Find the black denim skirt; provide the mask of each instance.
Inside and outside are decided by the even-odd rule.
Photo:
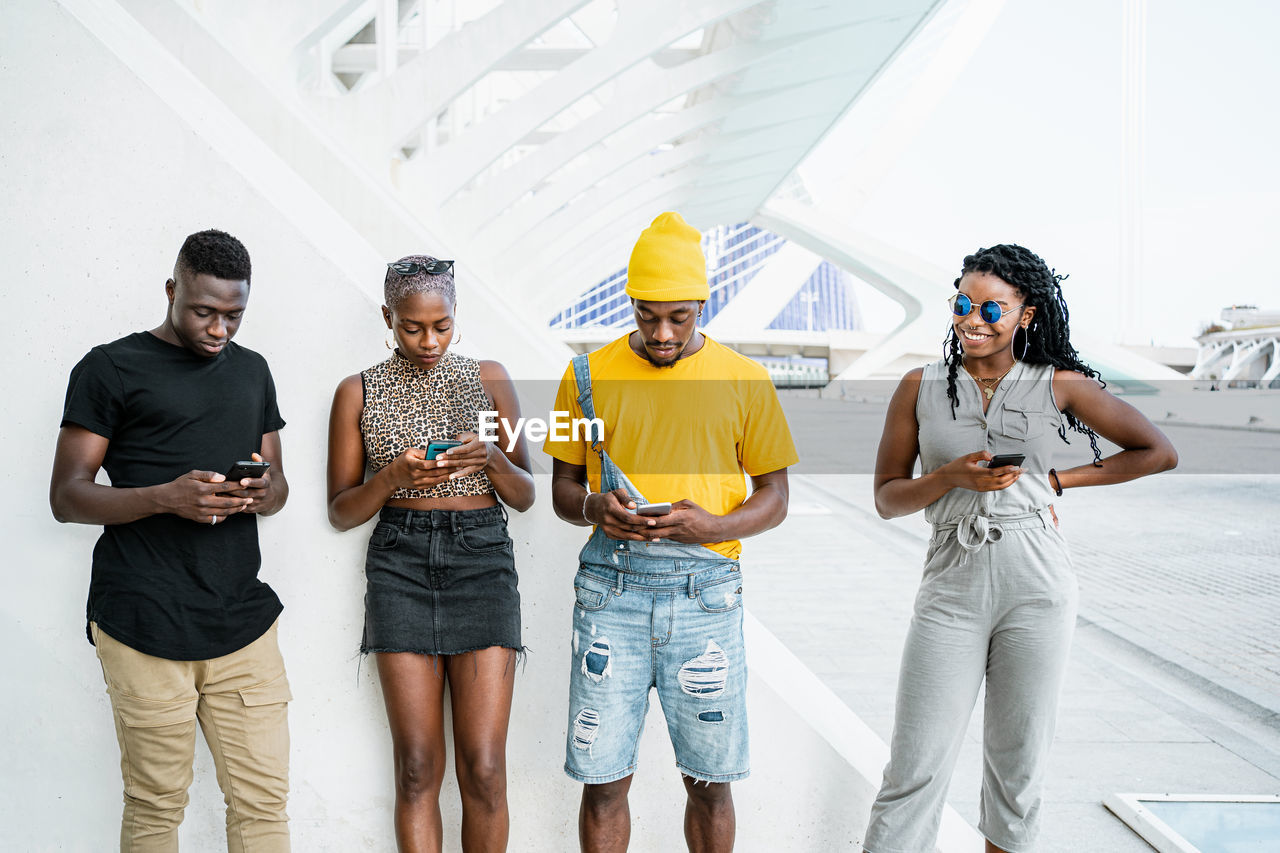
[[[507,532],[505,510],[500,506],[466,510],[412,510],[384,506],[369,542],[366,563],[367,591],[362,653],[412,652],[430,655],[458,654],[496,646],[522,650],[520,605],[512,542]]]

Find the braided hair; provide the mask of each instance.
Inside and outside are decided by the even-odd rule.
[[[1085,364],[1069,340],[1068,309],[1059,285],[1068,276],[1056,274],[1041,258],[1022,246],[1011,244],[1002,244],[980,250],[964,258],[961,276],[953,282],[957,290],[963,275],[978,272],[994,275],[1015,288],[1028,306],[1034,306],[1036,311],[1029,329],[1016,329],[1013,343],[1014,350],[1018,352],[1017,337],[1022,334],[1026,348],[1022,361],[1032,364],[1048,364],[1060,369],[1077,371],[1096,380],[1105,387],[1098,371]],[[953,325],[944,344],[944,362],[947,366],[947,392],[954,420],[958,403],[956,379],[962,355],[961,345]],[[1059,427],[1059,435],[1067,444],[1066,427],[1088,436],[1094,456],[1094,465],[1101,468],[1101,454],[1096,434],[1069,411],[1065,413],[1066,424]]]

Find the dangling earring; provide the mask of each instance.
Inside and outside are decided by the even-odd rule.
[[[451,341],[451,345],[455,343],[460,343],[462,339],[462,333],[456,331]]]
[[[384,346],[389,350],[394,350],[397,348],[393,342],[394,340],[394,333],[390,330],[388,330],[388,334],[384,338]]]
[[[1029,346],[1029,341],[1030,333],[1029,329],[1025,327],[1021,327],[1024,334],[1024,345],[1020,361],[1025,361]]]

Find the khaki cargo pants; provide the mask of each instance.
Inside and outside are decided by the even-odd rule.
[[[178,827],[183,817],[193,776],[196,721],[200,723],[215,764],[217,779],[226,801],[227,848],[232,853],[287,853],[290,846],[285,808],[288,790],[289,741],[286,706],[291,697],[274,624],[263,636],[237,652],[211,660],[175,661],[146,655],[110,637],[93,622],[91,630],[110,696],[121,754],[124,800],[120,845],[121,853],[171,853],[178,850]]]

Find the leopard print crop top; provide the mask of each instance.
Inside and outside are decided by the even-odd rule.
[[[360,423],[367,463],[375,473],[388,465],[408,447],[427,447],[429,441],[454,439],[458,432],[478,430],[478,411],[494,410],[493,404],[483,387],[478,360],[448,352],[432,369],[423,369],[402,356],[396,351],[385,361],[361,373],[364,401]],[[494,492],[487,474],[480,472],[441,483],[429,489],[398,489],[390,498],[430,498],[481,495]]]

